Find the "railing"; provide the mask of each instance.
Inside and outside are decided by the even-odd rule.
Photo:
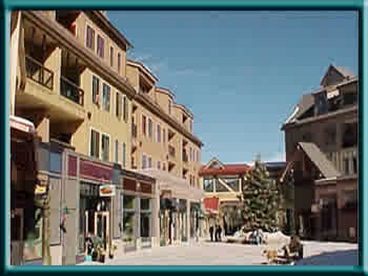
[[[169,156],[173,158],[175,158],[175,148],[174,147],[169,145],[168,147],[169,151]]]
[[[351,148],[347,148],[336,152],[331,152],[327,154],[327,155],[331,162],[335,165],[336,169],[344,175],[352,175],[357,174],[358,166],[358,157],[357,150],[356,146]]]
[[[27,77],[38,83],[43,86],[51,90],[53,89],[53,87],[54,73],[50,70],[46,68],[43,64],[38,61],[27,55],[26,58],[26,73]]]
[[[62,76],[61,75],[60,90],[61,95],[78,104],[82,106],[84,105],[84,91],[78,86],[64,77]]]

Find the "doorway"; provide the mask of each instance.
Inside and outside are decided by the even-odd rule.
[[[21,208],[16,208],[12,210],[11,215],[11,265],[21,265],[23,262],[23,248],[24,242],[23,238],[24,224],[24,218],[23,209]]]
[[[109,251],[110,239],[109,215],[109,212],[105,211],[97,211],[99,212],[95,212],[94,219],[95,224],[94,231],[95,236],[101,238],[103,241],[103,247],[106,252]]]

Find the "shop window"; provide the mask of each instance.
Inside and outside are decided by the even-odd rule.
[[[122,229],[123,233],[123,240],[126,241],[131,241],[134,239],[134,235],[135,211],[135,202],[136,198],[133,196],[123,195],[122,198],[123,204],[120,206],[123,206],[123,219],[122,223],[123,225]]]
[[[110,101],[111,87],[105,83],[103,85],[103,103],[102,103],[104,110],[109,112],[110,110]]]
[[[123,202],[123,209],[125,210],[129,210],[134,211],[135,207],[135,198],[134,196],[124,195]]]
[[[144,238],[146,238],[150,237],[150,229],[151,213],[149,212],[141,212],[140,221],[140,236]]]
[[[105,161],[109,161],[109,148],[110,150],[109,144],[110,140],[109,136],[108,136],[104,134],[102,134],[102,144],[101,142],[102,147],[101,151],[102,155],[102,160]]]
[[[100,136],[99,132],[95,131],[96,130],[91,130],[90,145],[90,156],[97,158],[99,158],[100,140]]]
[[[212,178],[205,178],[203,181],[203,188],[205,192],[214,192],[214,179]]]
[[[62,158],[61,153],[57,152],[50,152],[50,171],[56,173],[61,173],[62,167]]]

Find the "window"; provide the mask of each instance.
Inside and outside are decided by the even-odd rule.
[[[114,49],[111,45],[110,50],[110,66],[113,67],[114,65]]]
[[[102,134],[102,141],[101,145],[102,145],[101,151],[102,155],[102,160],[105,161],[109,161],[109,144],[110,140],[109,136],[108,136],[104,134]]]
[[[100,102],[99,96],[100,86],[99,78],[98,78],[95,76],[93,76],[92,81],[92,97],[93,103],[99,106]]]
[[[353,105],[357,103],[357,94],[353,92],[345,92],[343,95],[343,102],[344,106]]]
[[[217,178],[216,180],[216,184],[215,186],[216,192],[229,192],[229,191]]]
[[[237,192],[237,191],[241,191],[239,189],[239,179],[236,177],[223,177],[222,180],[224,180],[225,183],[233,190]]]
[[[161,162],[159,161],[157,161],[157,169],[160,170],[161,168]]]
[[[123,215],[123,219],[122,223],[123,227],[123,240],[126,241],[132,241],[134,236],[135,222],[136,218],[135,213],[135,204],[136,198],[133,196],[123,195],[122,198],[123,198],[121,206],[122,206]]]
[[[147,133],[146,126],[146,119],[147,119],[145,115],[142,115],[142,131],[143,135],[147,136],[146,135]]]
[[[205,192],[213,192],[214,190],[214,179],[212,178],[204,178],[203,184],[203,188]]]
[[[116,92],[116,115],[118,119],[120,119],[122,114],[122,97],[120,93],[118,92]]]
[[[344,158],[343,162],[344,166],[344,173],[347,175],[349,175],[350,171],[349,164],[349,160],[348,158]]]
[[[157,125],[157,142],[160,143],[161,141],[161,127],[158,123]]]
[[[119,74],[120,74],[121,68],[121,55],[122,54],[118,53],[117,58],[117,69]]]
[[[128,120],[128,100],[126,96],[124,96],[123,99],[124,112],[123,115],[123,119],[126,123]]]
[[[147,167],[147,156],[143,154],[142,157],[142,169],[148,168]]]
[[[124,169],[126,166],[126,145],[124,142],[122,145],[122,165]]]
[[[166,142],[166,133],[165,129],[162,129],[162,140],[165,145]]]
[[[95,131],[96,130],[91,130],[90,143],[90,156],[97,158],[99,158],[100,140],[100,136],[99,132]]]
[[[110,99],[111,87],[105,83],[103,85],[103,102],[102,104],[105,111],[110,111]]]
[[[141,198],[140,201],[141,212],[140,219],[140,236],[144,238],[146,238],[150,237],[151,214],[150,201],[152,201],[148,198]]]
[[[104,58],[104,39],[99,35],[97,35],[97,55],[102,58]]]
[[[148,168],[152,168],[152,158],[150,157],[147,158],[148,162]]]
[[[166,169],[166,163],[164,161],[162,164],[162,170],[165,171]]]
[[[358,170],[357,157],[353,157],[353,173],[356,174],[357,174]]]
[[[335,125],[331,125],[325,129],[325,144],[328,145],[335,145],[336,143],[336,129]]]
[[[189,157],[190,155],[189,160],[192,161],[193,160],[193,156],[192,149],[190,146],[189,150],[189,154],[190,152]]]
[[[148,120],[148,135],[151,139],[153,135],[153,123],[150,117]]]
[[[115,149],[114,162],[117,163],[119,162],[118,159],[119,145],[118,140],[115,140]]]
[[[87,31],[86,38],[86,47],[87,47],[93,50],[95,49],[95,32],[91,27],[87,25],[86,33]]]
[[[51,172],[60,173],[62,169],[62,158],[61,153],[57,152],[50,152],[50,170]]]
[[[316,114],[319,115],[326,113],[328,110],[328,106],[327,97],[325,92],[322,92],[322,93],[315,95],[315,102]]]
[[[191,133],[192,131],[192,120],[190,120],[189,123],[189,129]]]

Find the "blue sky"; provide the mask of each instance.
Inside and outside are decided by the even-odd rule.
[[[130,58],[142,61],[159,77],[159,86],[170,88],[175,93],[177,102],[184,104],[190,108],[195,115],[194,132],[203,140],[202,159],[203,164],[216,155],[222,162],[251,162],[257,153],[263,160],[278,161],[284,159],[284,136],[280,129],[282,123],[288,116],[303,94],[318,87],[324,73],[330,63],[348,68],[356,74],[358,70],[358,17],[354,11],[301,11],[297,12],[273,11],[109,11],[108,15],[113,24],[130,40],[135,47],[127,54]]]

